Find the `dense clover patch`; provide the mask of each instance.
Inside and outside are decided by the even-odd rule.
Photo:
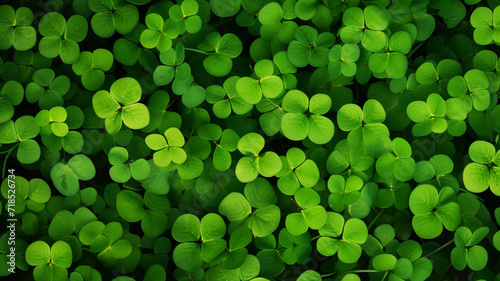
[[[374,1],[342,0],[26,0],[0,5],[0,152],[2,168],[0,218],[9,228],[0,231],[0,277],[40,281],[169,281],[255,281],[296,280],[301,281],[500,280],[497,261],[500,257],[500,208],[496,202],[500,193],[500,48],[500,0],[378,0]]]

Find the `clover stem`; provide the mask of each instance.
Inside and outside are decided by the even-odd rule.
[[[123,185],[123,187],[129,190],[134,191],[140,191],[143,189],[135,188],[125,185]]]
[[[368,226],[368,228],[369,230],[378,219],[384,211],[384,209],[382,209],[370,223]]]
[[[449,245],[454,242],[454,239],[452,239],[445,244],[428,254],[422,257],[423,258],[425,258],[432,255],[441,250]]]
[[[207,55],[209,55],[209,53],[207,53],[207,52],[192,48],[185,48],[185,50],[191,51]]]
[[[5,170],[7,163],[7,161],[9,157],[12,152],[19,144],[18,142],[16,145],[15,145],[6,152],[8,154],[5,157],[3,165],[2,175],[2,179],[6,178],[5,177]],[[4,153],[3,151],[2,153]]]
[[[410,58],[422,45],[426,42],[424,41],[420,42],[407,56],[407,58]]]
[[[390,271],[386,271],[382,279],[380,280],[383,281],[386,279],[386,278],[389,272]]]
[[[485,202],[484,199],[473,193],[463,188],[459,187],[459,190],[469,194],[473,196],[480,201],[484,203]]]
[[[331,273],[320,275],[320,277],[325,278],[323,277],[328,277],[337,273],[338,272],[333,272]]]
[[[376,273],[381,271],[373,270],[353,270],[348,272],[349,273]]]

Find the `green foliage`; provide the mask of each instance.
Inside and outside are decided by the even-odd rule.
[[[0,162],[2,166],[0,217],[8,229],[0,237],[0,279],[82,281],[172,281],[263,281],[456,280],[466,275],[469,280],[500,280],[500,270],[496,264],[500,250],[500,210],[495,202],[500,193],[500,58],[500,8],[497,0],[370,1],[310,0],[160,0],[69,0],[33,1],[12,1],[0,6]]]

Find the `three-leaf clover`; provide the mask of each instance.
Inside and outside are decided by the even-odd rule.
[[[147,136],[145,140],[147,145],[152,149],[156,151],[153,155],[153,159],[155,164],[159,167],[167,167],[172,161],[176,164],[181,164],[185,162],[187,158],[186,152],[181,148],[184,146],[185,142],[184,136],[178,128],[173,127],[168,129],[164,132],[164,136],[157,134],[151,134]]]
[[[57,241],[50,247],[45,241],[35,241],[28,246],[26,250],[26,260],[29,265],[34,266],[33,276],[36,281],[48,280],[61,281],[67,280],[68,276],[68,269],[72,263],[72,251],[70,246],[65,241]]]
[[[306,67],[308,64],[315,67],[321,67],[327,65],[329,61],[328,56],[329,56],[330,48],[335,42],[335,35],[328,32],[324,32],[318,35],[318,31],[310,26],[305,25],[298,27],[295,31],[295,40],[291,41],[287,50],[288,57],[291,63],[297,67]]]
[[[399,79],[405,76],[408,68],[408,60],[405,55],[410,51],[413,44],[411,36],[406,31],[398,31],[390,36],[387,51],[373,54],[370,57],[368,63],[368,67],[375,77],[380,78],[386,78]]]
[[[123,236],[124,232],[121,224],[115,221],[105,224],[100,221],[92,221],[83,226],[79,232],[78,238],[83,245],[90,246],[90,253],[98,253],[97,256],[98,260],[106,267],[110,268],[115,266],[118,262],[117,260],[126,258],[132,253],[133,247],[129,240],[125,239]]]
[[[283,4],[283,6],[275,2],[271,2],[260,9],[258,16],[258,20],[262,25],[260,28],[260,34],[264,39],[268,40],[272,40],[277,37],[279,41],[284,44],[288,44],[295,39],[294,33],[298,26],[297,22],[291,21],[296,17],[295,13],[283,9],[289,9],[290,5]]]
[[[64,64],[72,64],[78,60],[80,53],[80,48],[78,43],[84,40],[88,32],[88,23],[84,16],[78,15],[73,15],[66,21],[62,14],[55,12],[51,12],[44,15],[40,21],[38,28],[39,32],[43,36],[39,44],[39,50],[42,55],[51,59],[59,56]]]
[[[230,222],[237,224],[245,224],[252,232],[255,237],[264,237],[272,233],[278,228],[281,217],[281,211],[279,207],[275,205],[277,202],[277,198],[270,184],[264,184],[265,179],[260,179],[254,184],[246,185],[250,188],[245,188],[245,195],[238,192],[229,193],[221,202],[218,209],[220,214],[227,217]],[[251,190],[256,188],[261,185],[259,189],[263,194],[259,194],[257,190]],[[264,194],[270,195],[268,198],[260,196]]]
[[[369,51],[374,52],[381,51],[387,43],[387,35],[383,32],[389,26],[389,14],[386,9],[375,5],[370,5],[363,9],[356,7],[351,7],[345,10],[342,16],[342,21],[344,26],[340,29],[340,38],[344,43],[353,44],[357,44],[361,42],[362,46]]]
[[[355,175],[351,175],[346,179],[340,175],[331,175],[328,181],[328,188],[331,193],[328,198],[328,203],[331,208],[336,212],[342,212],[348,206],[352,204],[358,200],[361,195],[360,191],[364,184],[363,180],[359,177]]]
[[[41,109],[49,109],[55,106],[62,106],[64,102],[63,97],[69,90],[71,86],[70,80],[66,75],[55,76],[55,72],[51,69],[47,68],[38,70],[33,75],[33,81],[26,86],[26,100],[30,103],[35,103],[37,102]]]
[[[389,129],[382,123],[386,118],[385,110],[378,100],[370,99],[364,103],[362,110],[357,104],[346,104],[340,108],[337,114],[337,120],[339,128],[343,131],[349,131],[347,138],[347,143],[350,149],[354,151],[358,151],[362,150],[365,152],[372,153],[374,149],[389,137]]]
[[[484,141],[474,141],[469,148],[469,156],[473,162],[466,165],[463,171],[463,179],[465,188],[471,192],[478,193],[483,192],[490,187],[491,191],[496,195],[500,195],[500,152],[496,152],[495,147],[491,143]]]
[[[80,185],[79,180],[87,181],[93,179],[96,173],[96,169],[92,161],[85,155],[81,154],[77,154],[67,161],[67,163],[60,162],[54,165],[50,171],[50,176],[52,180],[54,185],[59,192],[65,196],[72,196],[76,194],[80,189]]]
[[[324,144],[330,141],[333,137],[335,130],[333,122],[328,118],[321,115],[328,113],[332,104],[331,98],[325,94],[316,94],[309,99],[306,94],[299,90],[292,90],[287,92],[282,102],[283,108],[286,112],[281,119],[281,130],[284,136],[291,140],[297,141],[304,140],[307,136],[313,143],[320,144]],[[309,110],[308,114],[305,113]]]
[[[72,68],[76,75],[81,76],[81,81],[83,86],[87,89],[91,91],[96,91],[103,85],[105,80],[105,76],[104,72],[110,70],[113,64],[113,55],[109,50],[100,48],[95,50],[92,52],[85,51],[81,53],[77,61],[73,63]]]
[[[16,194],[15,201],[15,214],[22,214],[26,209],[33,212],[37,212],[43,210],[47,202],[51,197],[51,190],[48,184],[43,180],[38,178],[34,178],[29,181],[20,176],[16,176],[15,179],[9,179],[7,178],[2,181],[1,188],[1,194],[6,199],[12,199],[12,191],[11,187],[15,187]]]
[[[438,191],[433,185],[423,184],[416,187],[412,192],[409,198],[409,206],[411,211],[414,215],[412,222],[413,229],[418,236],[424,239],[432,239],[437,237],[443,232],[443,224],[446,229],[450,231],[457,229],[461,221],[461,212],[460,207],[456,202],[456,193],[451,187],[447,186]]]
[[[150,116],[147,107],[139,101],[142,95],[142,90],[140,84],[134,78],[126,77],[117,80],[110,86],[110,91],[102,90],[98,91],[92,98],[92,103],[94,110],[98,117],[105,119],[105,127],[109,134],[113,135],[118,133],[122,127],[122,123],[129,128],[135,130],[144,128],[149,124]]]
[[[202,26],[202,22],[201,18],[198,14],[199,10],[199,5],[197,1],[193,0],[185,0],[178,4],[174,5],[170,8],[168,12],[171,19],[175,21],[179,24],[180,30],[179,34],[182,34],[186,31],[192,34],[196,33],[200,30]]]
[[[443,98],[438,94],[430,94],[425,102],[423,101],[414,101],[409,104],[407,108],[407,113],[409,118],[416,123],[412,128],[412,132],[414,136],[425,136],[431,133],[444,133],[448,128],[448,123],[445,118],[447,110],[447,104]]]
[[[476,7],[472,13],[470,19],[470,23],[474,29],[473,37],[475,42],[480,45],[488,45],[493,43],[497,44],[500,43],[500,38],[498,38],[498,34],[500,25],[500,8],[496,7],[493,11],[487,7]]]
[[[280,251],[281,256],[284,262],[290,265],[292,265],[296,263],[301,264],[307,264],[310,260],[310,255],[312,251],[312,246],[311,244],[312,240],[311,235],[307,232],[301,235],[295,236],[291,234],[285,227],[279,232],[279,239]]]
[[[409,181],[414,175],[416,166],[414,159],[411,157],[412,151],[410,144],[404,139],[400,137],[393,139],[391,146],[392,146],[392,152],[387,152],[383,154],[377,159],[376,166],[376,171],[381,177],[386,178],[393,176],[397,180],[403,182]]]
[[[454,240],[456,247],[452,249],[450,256],[451,262],[455,269],[460,271],[464,270],[467,266],[474,271],[479,271],[486,267],[488,260],[488,254],[485,248],[479,244],[483,238],[489,233],[489,227],[481,227],[472,232],[469,228],[462,226],[455,231]]]
[[[151,49],[156,47],[157,51],[164,52],[170,49],[172,45],[172,40],[177,38],[179,34],[177,23],[171,19],[164,20],[161,15],[155,13],[151,13],[146,16],[145,22],[148,28],[141,32],[140,40],[141,44],[146,48]]]
[[[138,159],[134,161],[129,161],[129,154],[127,149],[123,147],[113,147],[108,154],[108,160],[112,166],[109,171],[109,174],[112,180],[119,183],[124,183],[128,181],[131,177],[138,181],[142,180],[148,177],[150,170],[150,166],[147,160],[143,159]]]
[[[136,6],[128,3],[124,0],[109,0],[105,1],[99,0],[88,0],[88,6],[92,12],[95,12],[91,20],[91,25],[95,34],[103,38],[110,38],[115,32],[115,31],[121,34],[126,34],[132,31],[139,22],[139,12]]]
[[[298,212],[288,214],[285,221],[286,229],[293,235],[300,235],[306,232],[310,228],[316,230],[324,226],[327,221],[327,213],[324,207],[320,205],[319,206],[321,199],[318,193],[313,188],[303,187],[295,192],[294,197],[294,201],[300,211]]]
[[[306,154],[300,149],[295,147],[289,149],[286,154],[286,156],[280,156],[282,163],[282,170],[275,176],[279,178],[277,183],[278,187],[283,194],[291,196],[302,186],[307,187],[314,187],[320,178],[320,172],[315,162],[310,159],[306,159]]]
[[[466,72],[464,76],[456,76],[449,80],[447,87],[447,91],[450,96],[454,98],[457,98],[464,102],[467,112],[464,114],[469,113],[473,106],[478,111],[484,111],[490,106],[490,93],[488,89],[490,83],[488,78],[483,71],[477,69],[473,69]]]
[[[245,99],[241,96],[237,90],[236,86],[241,77],[236,76],[232,76],[224,81],[223,86],[215,85],[210,85],[206,90],[206,99],[208,103],[213,104],[212,110],[213,110],[215,116],[222,119],[225,119],[231,115],[231,111],[238,115],[243,115],[249,112],[253,107],[253,105],[245,101]]]
[[[231,129],[227,129],[223,131],[218,125],[209,123],[203,125],[198,128],[198,135],[203,139],[213,142],[216,146],[213,154],[212,161],[214,168],[219,171],[225,171],[229,169],[232,163],[232,157],[230,152],[237,150],[237,146],[240,139],[238,135],[235,131]]]
[[[243,77],[238,80],[236,84],[236,91],[247,103],[256,104],[262,100],[262,96],[269,99],[277,98],[283,94],[284,85],[282,79],[278,76],[276,74],[275,66],[271,60],[260,60],[255,65],[254,70],[256,77],[255,79],[251,77]]]
[[[36,44],[37,34],[35,29],[31,25],[34,19],[33,11],[26,7],[20,7],[16,10],[9,5],[2,5],[0,8],[0,15],[2,15],[0,19],[0,50],[6,50],[13,46],[16,49],[20,51],[25,51],[33,48]]]
[[[170,202],[167,196],[155,194],[146,190],[144,197],[139,194],[129,190],[121,190],[116,196],[116,209],[119,215],[126,221],[132,223],[141,221],[141,228],[145,235],[152,237],[157,237],[164,233],[167,229],[167,225],[168,219],[165,213],[167,213],[170,209]]]
[[[153,74],[153,79],[156,85],[161,86],[167,85],[175,79],[179,81],[185,81],[190,78],[191,74],[191,68],[188,63],[184,62],[185,57],[183,44],[180,43],[176,45],[175,50],[171,48],[167,50],[160,53],[160,60],[163,64],[156,67]]]
[[[198,44],[198,48],[210,54],[203,60],[203,65],[206,71],[212,76],[221,77],[228,75],[231,71],[233,67],[233,63],[232,60],[240,55],[243,49],[242,42],[237,35],[230,33],[225,34],[222,36],[216,32],[212,32],[207,35],[202,43]],[[186,0],[182,3],[188,2]]]
[[[240,138],[237,145],[238,150],[244,155],[246,155],[239,159],[235,169],[236,177],[243,183],[251,182],[257,178],[259,174],[265,177],[271,177],[277,174],[282,169],[282,163],[279,157],[275,152],[271,151],[260,153],[264,147],[265,141],[263,137],[256,133],[249,133]]]
[[[355,218],[351,218],[346,221],[343,216],[338,213],[328,212],[327,215],[327,221],[319,230],[320,237],[317,242],[317,249],[319,253],[325,256],[333,256],[336,252],[340,261],[347,263],[354,263],[361,257],[362,249],[360,245],[365,243],[368,237],[368,230],[366,225],[362,220]]]
[[[202,262],[209,263],[226,250],[227,242],[223,238],[226,233],[226,225],[223,219],[220,215],[213,213],[208,213],[201,220],[197,217],[191,214],[185,214],[178,217],[175,221],[172,227],[172,236],[176,241],[181,243],[173,250],[173,261],[181,269],[191,272],[201,266]],[[197,242],[201,242],[200,246]]]
[[[4,144],[19,143],[17,150],[17,158],[20,163],[27,164],[33,163],[39,160],[41,155],[41,148],[37,141],[33,140],[33,138],[37,137],[40,132],[40,128],[36,123],[34,116],[25,115],[20,117],[14,121],[10,120],[0,124],[0,143]]]
[[[69,130],[68,126],[65,122],[68,116],[67,112],[65,108],[60,106],[56,106],[48,110],[43,110],[38,113],[35,118],[37,125],[41,127],[40,130],[40,134],[43,136],[49,136],[53,134],[58,137],[64,137],[68,134]]]
[[[328,68],[329,74],[332,79],[336,79],[342,75],[346,77],[353,77],[357,72],[357,67],[356,62],[359,58],[361,53],[358,45],[354,44],[343,44],[345,45],[335,44],[331,49],[329,53],[329,61]]]

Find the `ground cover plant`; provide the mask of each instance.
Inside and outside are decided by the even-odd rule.
[[[159,281],[172,280],[235,281],[296,280],[301,281],[500,280],[500,105],[498,101],[500,90],[500,0],[492,0],[142,0],[21,0],[0,2],[0,163],[2,170],[0,205],[0,275],[2,280],[69,281]]]

